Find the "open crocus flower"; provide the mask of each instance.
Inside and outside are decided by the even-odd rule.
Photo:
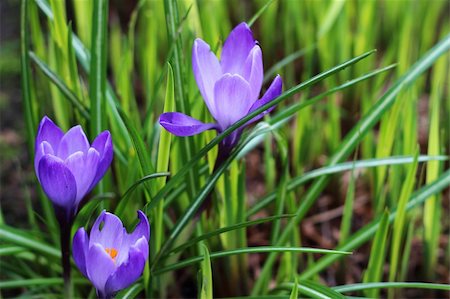
[[[35,145],[35,171],[44,191],[54,205],[59,221],[70,222],[73,218],[83,197],[96,185],[105,174],[111,163],[113,156],[113,147],[111,137],[109,132],[105,131],[98,135],[91,147],[80,125],[71,128],[65,135],[62,130],[57,126],[46,116],[41,121],[37,133]]]
[[[266,93],[258,101],[263,81],[263,68],[262,53],[258,42],[254,40],[252,32],[246,23],[242,23],[235,27],[226,40],[223,47],[220,62],[211,50],[209,45],[200,39],[196,39],[193,46],[192,57],[193,70],[196,81],[205,102],[216,123],[205,123],[184,114],[176,112],[163,113],[160,117],[160,124],[171,133],[178,136],[190,136],[198,134],[206,130],[215,129],[220,133],[240,119],[279,96],[282,90],[282,81],[280,76],[276,76]],[[237,143],[244,127],[241,127],[222,141],[219,148],[227,154]],[[271,108],[250,120],[247,125],[261,118],[273,108]]]
[[[121,221],[118,217],[113,214],[103,211],[95,222],[89,236],[87,234],[84,228],[80,228],[76,233],[73,240],[73,254],[74,260],[79,269],[92,283],[97,291],[97,295],[101,298],[112,298],[116,292],[129,286],[139,278],[143,271],[149,252],[149,247],[148,242],[150,234],[150,228],[147,217],[142,211],[138,211],[139,222],[132,233],[128,234]]]

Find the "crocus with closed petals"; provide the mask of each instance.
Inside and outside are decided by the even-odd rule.
[[[77,266],[84,276],[88,278],[97,290],[98,297],[103,298],[112,298],[116,292],[129,286],[141,276],[149,253],[149,247],[148,243],[150,234],[150,228],[147,217],[142,211],[138,211],[139,222],[132,233],[128,234],[121,221],[118,217],[113,214],[103,211],[95,222],[89,236],[84,228],[80,228],[76,233],[73,240],[73,257]]]
[[[109,167],[113,157],[113,147],[110,133],[107,131],[100,133],[90,146],[83,129],[79,125],[72,127],[66,134],[46,116],[41,121],[37,133],[35,145],[35,158],[34,162],[36,174],[44,191],[53,204],[60,223],[70,223],[78,209],[80,203],[87,193],[92,190],[104,175]]]
[[[280,95],[282,90],[282,81],[280,76],[276,76],[272,83],[263,96],[259,100],[263,79],[263,69],[262,52],[258,43],[253,37],[252,32],[246,23],[242,23],[235,27],[226,40],[223,47],[220,62],[211,50],[209,45],[199,38],[195,40],[192,52],[192,61],[194,76],[202,96],[208,109],[217,123],[205,123],[184,114],[177,112],[164,113],[160,117],[160,124],[167,130],[177,136],[190,136],[198,134],[206,130],[215,129],[220,133],[239,120],[255,110],[271,101]],[[239,140],[243,127],[241,127],[223,140],[219,147],[219,153],[227,155]],[[274,107],[252,118],[247,125],[261,118]]]

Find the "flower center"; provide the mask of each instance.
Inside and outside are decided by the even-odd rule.
[[[115,258],[117,257],[118,251],[114,248],[105,248],[105,250],[108,254],[113,260],[115,263]]]

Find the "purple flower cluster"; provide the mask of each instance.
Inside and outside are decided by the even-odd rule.
[[[246,23],[241,23],[230,34],[224,43],[220,62],[210,50],[210,46],[200,39],[195,40],[192,53],[192,62],[195,79],[205,102],[216,123],[206,124],[182,113],[174,112],[165,113],[160,116],[160,124],[168,131],[178,136],[191,136],[213,128],[221,133],[239,120],[279,96],[282,89],[282,79],[277,75],[263,96],[259,98],[263,80],[263,65],[261,48]],[[85,196],[93,189],[106,173],[113,159],[113,145],[111,135],[108,131],[100,132],[91,145],[80,125],[76,126],[65,133],[46,116],[40,121],[35,144],[35,172],[45,193],[52,202],[60,225],[63,274],[66,287],[70,284],[70,232],[74,218],[81,207]],[[129,234],[118,217],[113,214],[103,211],[95,222],[89,234],[82,228],[78,229],[73,239],[73,258],[80,272],[92,282],[100,298],[111,298],[120,290],[129,286],[140,277],[144,269],[149,253],[150,226],[147,218],[143,212],[138,211],[139,222],[133,232]],[[238,141],[245,126],[235,131],[219,144],[219,152],[223,156],[218,158],[216,164],[229,154]],[[248,121],[246,125],[258,120],[274,108],[270,108]]]

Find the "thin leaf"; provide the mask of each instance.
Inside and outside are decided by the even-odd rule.
[[[201,287],[200,289],[199,298],[204,299],[212,299],[213,297],[213,285],[211,265],[210,257],[208,249],[205,245],[202,245],[203,253],[203,259],[201,263],[200,278],[200,283]]]
[[[347,255],[351,254],[351,252],[321,249],[301,247],[287,247],[265,246],[261,246],[257,247],[252,247],[240,248],[227,251],[215,252],[210,254],[210,258],[213,259],[239,254],[263,253],[268,252],[290,252],[307,253],[330,254]],[[203,260],[203,256],[197,256],[185,260],[153,271],[153,275],[159,275],[163,273],[175,270],[195,264]]]
[[[86,120],[90,119],[89,109],[80,101],[75,93],[71,90],[69,88],[59,76],[54,72],[50,68],[47,64],[37,57],[34,52],[30,52],[29,55],[46,77],[57,86],[60,91],[81,114]]]

